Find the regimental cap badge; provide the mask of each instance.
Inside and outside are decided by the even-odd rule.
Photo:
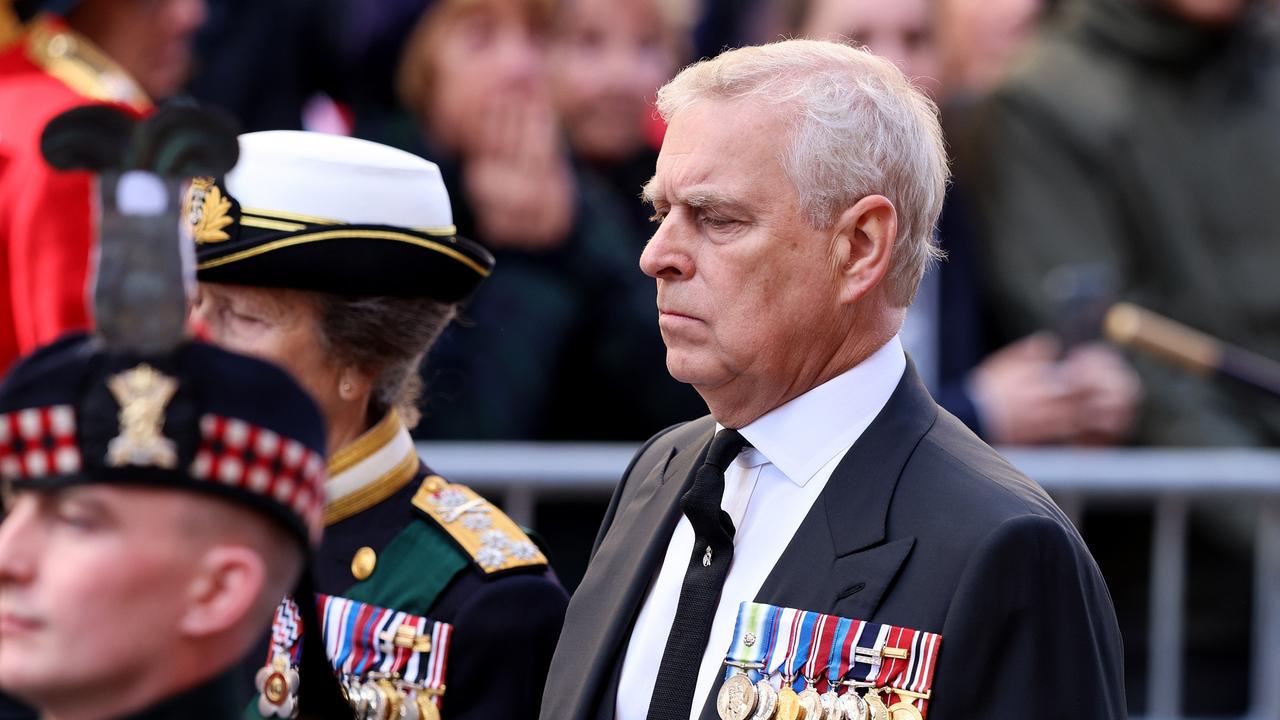
[[[120,467],[128,465],[174,469],[178,462],[176,444],[162,433],[165,410],[178,388],[178,380],[162,373],[144,362],[131,369],[111,376],[107,379],[107,386],[119,405],[119,434],[109,441],[106,462],[107,466]]]
[[[223,242],[229,240],[230,236],[226,228],[234,223],[231,198],[225,196],[212,177],[198,177],[192,180],[184,202],[183,212],[189,232],[197,244],[206,244]]]

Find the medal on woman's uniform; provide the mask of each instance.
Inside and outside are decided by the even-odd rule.
[[[416,693],[414,700],[418,710],[420,720],[441,720],[441,715],[438,707],[431,693],[421,690]]]

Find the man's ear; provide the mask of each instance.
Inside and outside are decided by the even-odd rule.
[[[240,545],[217,545],[208,549],[203,555],[187,594],[187,608],[179,621],[179,631],[189,637],[198,638],[216,635],[240,624],[246,616],[254,611],[267,580],[266,563],[259,553],[249,547]]]
[[[871,195],[861,199],[841,213],[836,222],[833,238],[835,268],[840,288],[840,301],[844,304],[852,304],[862,299],[881,283],[891,268],[893,253],[897,240],[897,221],[896,210],[891,202],[883,195]]]

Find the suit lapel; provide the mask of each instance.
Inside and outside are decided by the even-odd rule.
[[[714,432],[714,422],[708,418],[691,428],[690,439],[680,447],[674,447],[667,463],[656,465],[646,477],[629,479],[637,483],[632,498],[621,503],[618,513],[599,547],[575,596],[591,599],[589,607],[576,607],[571,601],[569,613],[584,627],[599,629],[585,637],[570,638],[568,633],[562,634],[561,643],[568,641],[575,645],[576,666],[581,670],[580,683],[573,691],[581,695],[563,706],[584,711],[579,717],[586,717],[607,689],[619,666],[638,610],[664,557],[679,516],[678,500],[687,489],[690,472],[702,456]],[[612,707],[603,715],[612,718]]]
[[[754,601],[870,621],[914,546],[915,537],[898,533],[888,541],[888,515],[893,495],[905,464],[937,417],[937,408],[909,361],[904,375],[882,411],[842,459],[759,591]],[[716,720],[715,697],[721,683],[718,679],[705,703],[699,720]]]

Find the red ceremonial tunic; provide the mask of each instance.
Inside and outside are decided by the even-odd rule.
[[[0,376],[17,357],[71,329],[86,329],[91,325],[86,288],[97,223],[94,178],[87,172],[59,173],[45,164],[39,148],[41,132],[50,119],[75,106],[97,102],[118,103],[141,115],[149,111],[150,103],[134,81],[90,42],[50,15],[35,19],[20,40],[0,53]]]

